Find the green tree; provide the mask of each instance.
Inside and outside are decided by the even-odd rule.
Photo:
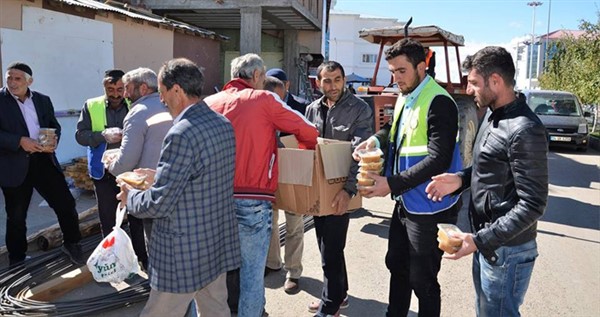
[[[544,72],[540,77],[540,86],[544,89],[563,90],[575,93],[581,100],[585,104],[600,104],[600,10],[597,13],[597,20],[596,24],[583,20],[580,23],[579,28],[584,31],[584,34],[576,38],[570,35],[551,44],[548,51],[550,52],[550,59]]]

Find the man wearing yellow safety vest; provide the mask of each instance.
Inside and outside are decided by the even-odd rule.
[[[123,123],[131,105],[124,97],[124,85],[122,79],[124,73],[121,69],[107,70],[103,79],[104,95],[87,100],[83,107],[77,124],[76,139],[79,144],[87,147],[88,171],[93,181],[98,207],[98,211],[103,236],[109,235],[115,223],[115,218],[118,201],[116,196],[120,191],[114,176],[105,169],[102,159],[104,152],[111,149],[119,149],[121,143]],[[129,224],[132,233],[138,232],[142,234],[131,234],[134,245],[137,241],[144,243],[143,227],[142,220],[128,217]]]
[[[374,173],[368,175],[375,180],[375,185],[368,189],[362,189],[361,194],[367,198],[391,194],[396,203],[390,224],[386,265],[391,274],[388,309],[386,316],[407,316],[410,306],[411,294],[413,290],[419,301],[418,316],[439,316],[441,307],[440,288],[437,278],[443,252],[437,248],[437,223],[456,223],[458,211],[461,204],[459,195],[445,198],[439,202],[429,200],[424,190],[433,176],[445,171],[454,172],[460,170],[462,166],[458,143],[458,109],[451,96],[426,73],[425,54],[421,43],[411,39],[402,39],[386,51],[388,66],[401,93],[395,106],[393,122],[385,125],[381,130],[357,147],[353,157],[358,160],[358,150],[366,148],[379,147],[387,151],[384,177]]]

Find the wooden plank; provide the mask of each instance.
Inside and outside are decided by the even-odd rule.
[[[82,233],[83,237],[90,234],[94,234],[93,228],[88,228],[93,224],[88,223],[89,219],[95,219],[95,221],[99,223],[99,219],[96,215],[98,211],[97,210],[97,204],[87,210],[79,213],[78,217],[80,222],[80,229]],[[27,237],[28,247],[30,251],[39,249],[37,242],[38,238],[42,237],[49,232],[56,231],[60,232],[60,228],[58,223],[56,223],[49,227],[41,229],[37,232],[32,234]],[[6,246],[0,246],[0,256],[4,256],[3,255],[8,252]],[[50,246],[46,247],[50,249]],[[82,223],[84,226],[82,227]]]
[[[27,299],[45,302],[50,302],[63,296],[74,289],[79,288],[93,280],[93,277],[86,265],[64,274],[47,282],[28,290],[24,297]]]

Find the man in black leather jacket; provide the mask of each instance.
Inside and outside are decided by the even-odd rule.
[[[548,193],[547,137],[545,128],[523,99],[517,98],[513,90],[513,81],[515,70],[511,55],[502,47],[486,47],[464,61],[463,66],[468,72],[468,82],[467,93],[475,96],[475,101],[479,107],[489,107],[476,139],[473,152],[473,166],[456,174],[442,174],[435,177],[426,190],[430,198],[435,201],[448,194],[454,194],[470,187],[471,197],[469,212],[474,234],[458,233],[452,235],[463,240],[462,248],[454,254],[444,256],[449,259],[458,259],[474,252],[473,261],[473,275],[476,293],[476,309],[478,316],[518,316],[530,279],[537,253],[536,237],[537,219],[541,217],[546,206]]]

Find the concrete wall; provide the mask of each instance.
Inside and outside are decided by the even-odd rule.
[[[157,72],[165,61],[173,57],[173,45],[174,41],[173,30],[166,29],[140,21],[131,19],[121,20],[119,15],[110,13],[108,16],[96,16],[96,20],[111,23],[113,27],[114,67],[122,69],[126,71],[141,67],[148,67]]]
[[[26,2],[19,0],[0,0],[0,29],[5,29],[22,30],[22,5],[25,3],[30,6],[41,7],[41,2],[36,3]],[[0,79],[0,86],[3,86],[4,82],[4,69],[2,69],[2,75]],[[0,65],[2,65],[2,55],[0,52]],[[2,45],[2,40],[0,37],[0,45]],[[12,61],[7,61],[8,64]]]
[[[15,29],[20,30],[22,26],[22,21],[21,8],[23,4],[27,4],[29,6],[33,6],[42,7],[41,2],[26,2],[19,0],[0,0],[0,28],[4,28]]]
[[[85,154],[85,148],[76,144],[74,136],[78,116],[77,112],[87,98],[101,94],[102,90],[100,82],[105,69],[113,67],[113,31],[112,24],[83,17],[66,14],[62,12],[46,9],[37,2],[22,1],[10,10],[20,17],[21,24],[18,29],[0,28],[2,65],[3,74],[9,62],[18,60],[26,62],[32,67],[34,81],[31,88],[50,96],[54,105],[58,120],[62,127],[62,138],[56,153],[60,162],[67,162],[71,159]]]
[[[103,93],[101,82],[105,69],[120,68],[126,71],[139,67],[148,67],[157,71],[165,61],[176,56],[184,56],[193,60],[205,68],[207,79],[205,83],[205,92],[212,92],[212,86],[221,81],[222,63],[218,62],[220,58],[220,41],[202,37],[180,33],[170,27],[133,19],[117,13],[99,11],[52,1],[0,0],[0,63],[3,75],[7,64],[15,60],[22,60],[30,64],[34,71],[34,82],[32,89],[45,93],[52,98],[63,133],[57,152],[58,160],[64,164],[75,157],[85,155],[85,148],[77,144],[74,137],[78,113],[87,98],[97,96]]]
[[[305,53],[320,54],[321,50],[322,32],[320,31],[299,31],[298,34],[298,40],[297,38],[300,53]]]
[[[261,53],[259,54],[265,63],[267,68],[272,68],[276,67],[280,68],[284,68],[283,59],[284,49],[283,36],[283,32],[277,31],[266,31],[262,33],[261,40]],[[233,58],[240,56],[240,35],[239,30],[227,29],[214,30],[216,32],[230,37],[229,41],[222,44],[221,47],[222,53],[221,58],[223,67],[222,68],[222,76],[223,82],[217,87],[222,88],[223,84],[230,80],[230,63]]]
[[[186,34],[179,32],[174,32],[173,57],[184,57],[193,61],[203,68],[204,80],[203,94],[212,94],[215,86],[221,88],[223,80],[223,75],[221,71],[223,68],[220,55],[220,42]]]

